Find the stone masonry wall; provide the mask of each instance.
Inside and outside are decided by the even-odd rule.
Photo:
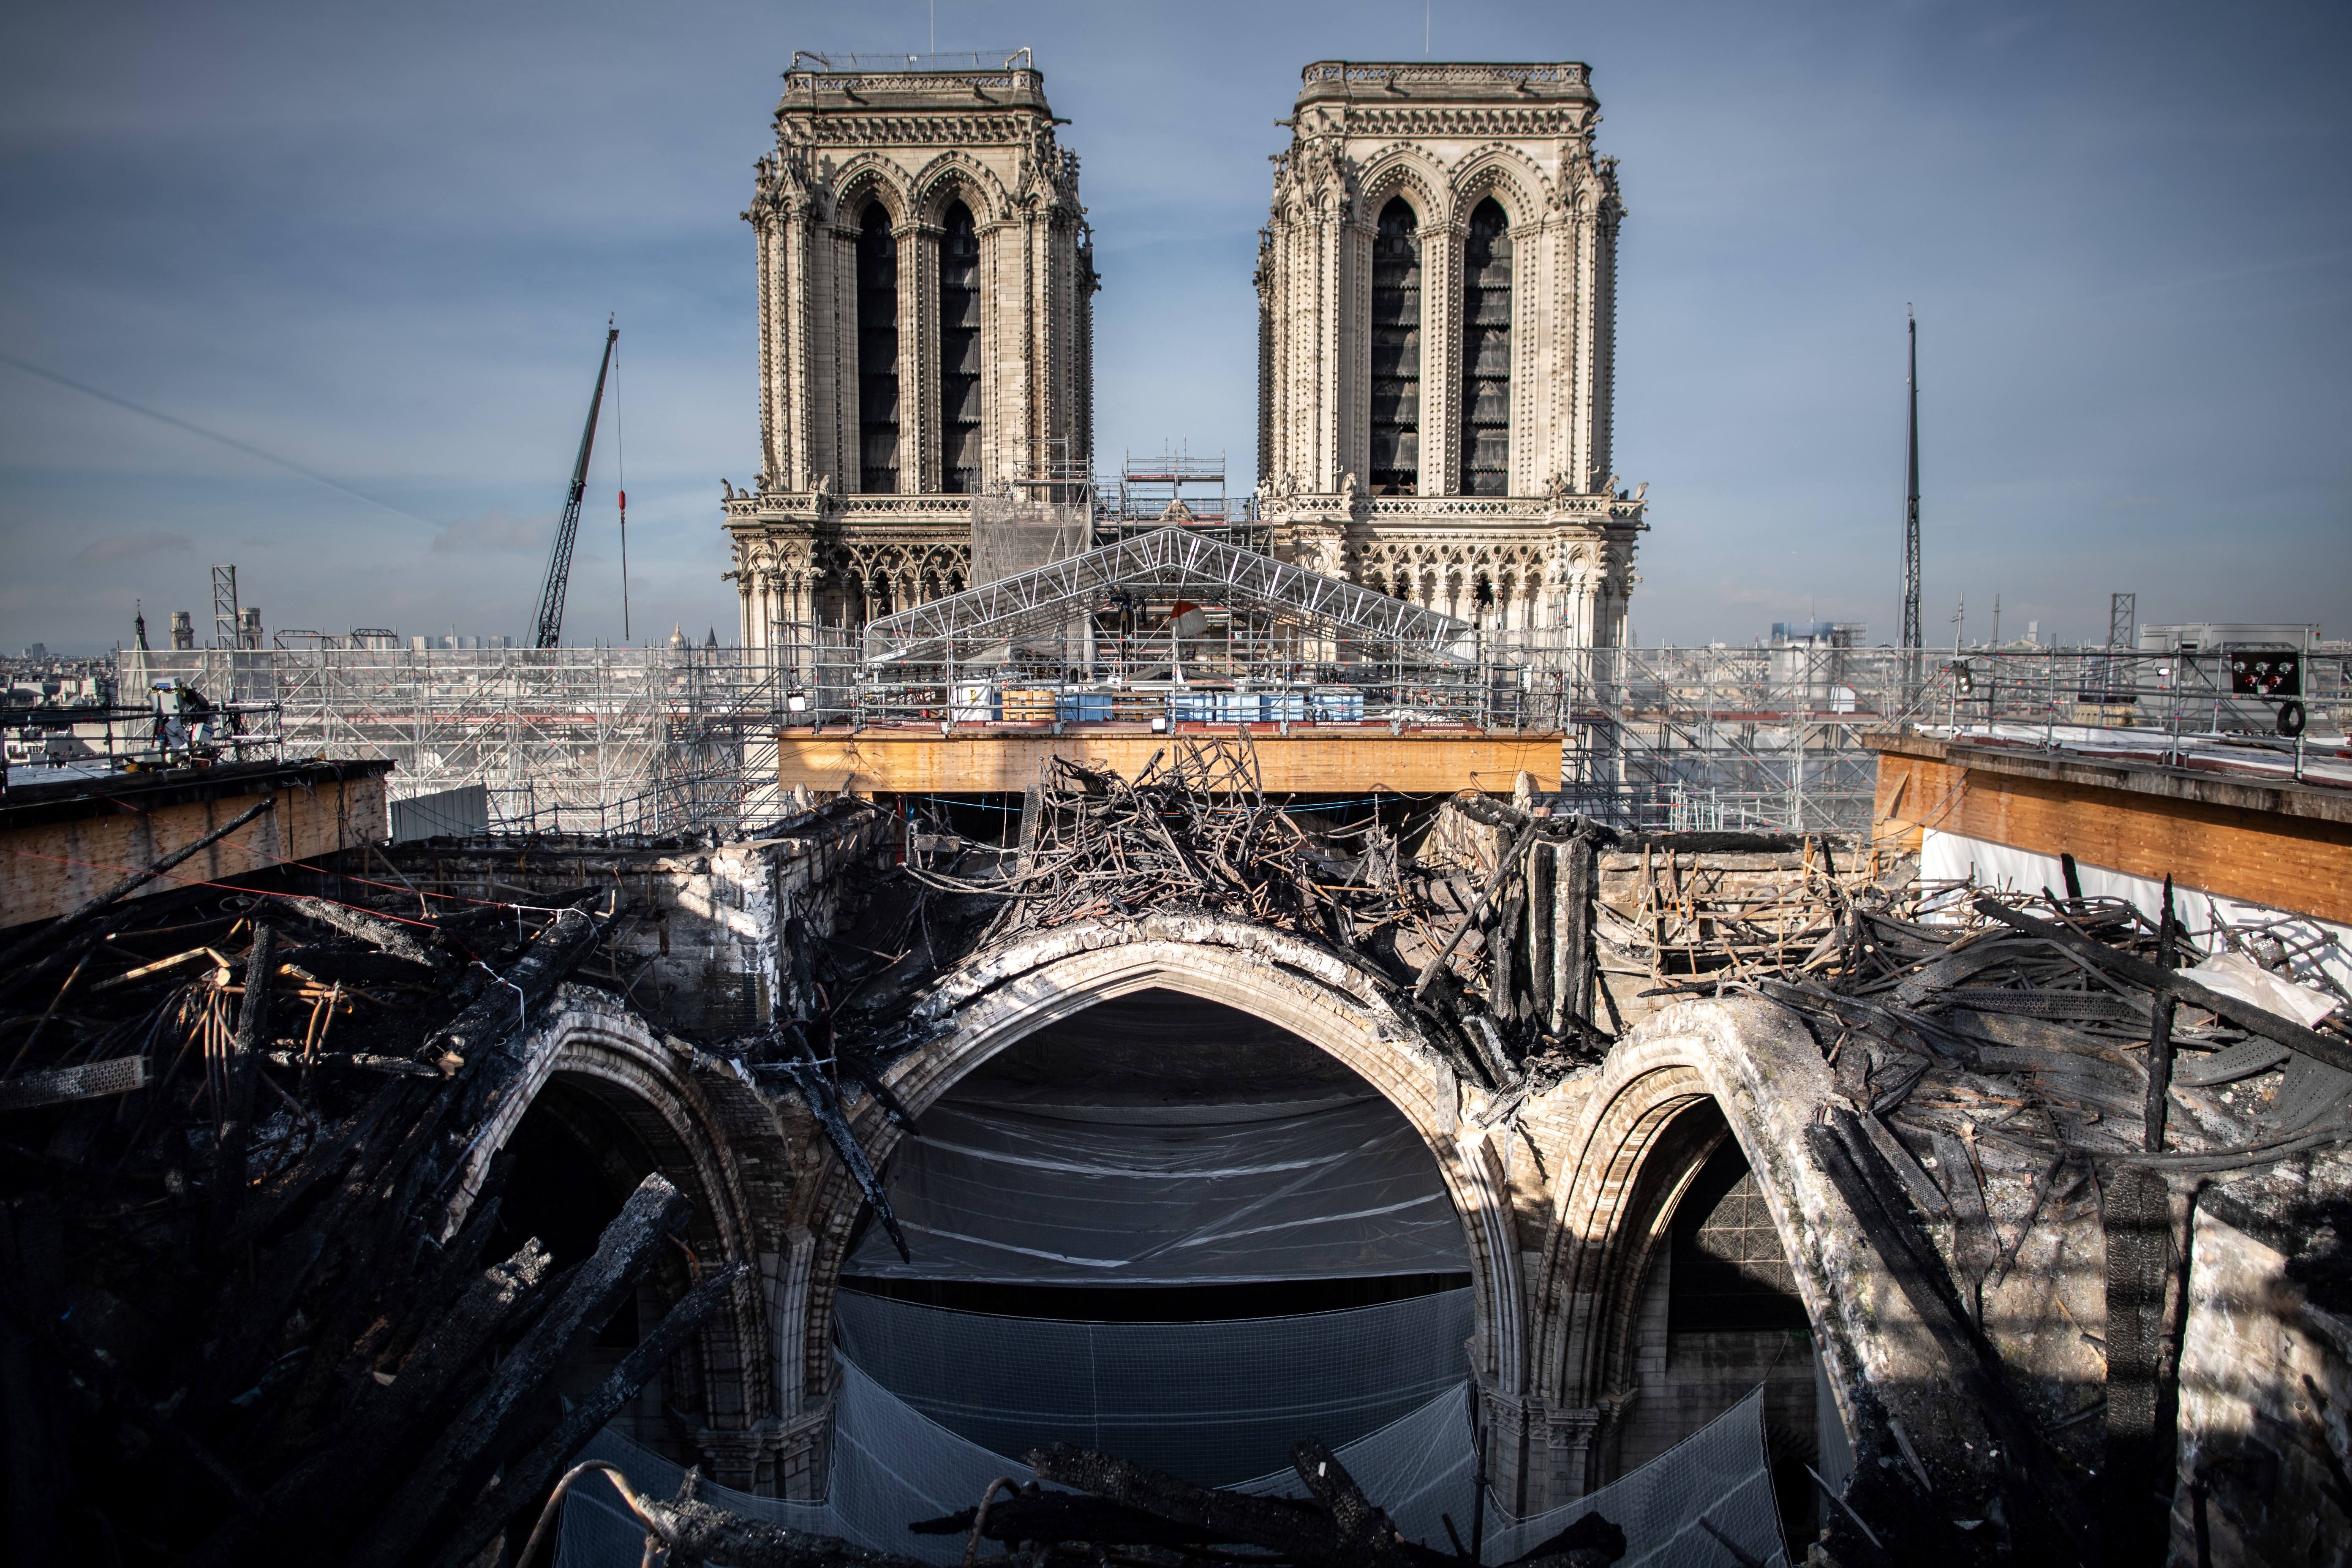
[[[709,847],[637,850],[592,839],[412,843],[391,852],[393,865],[417,889],[496,903],[611,885],[619,894],[621,912],[611,944],[612,972],[593,977],[616,985],[625,1000],[656,1025],[703,1040],[718,1040],[749,1032],[768,1022],[784,986],[783,934],[790,920],[802,919],[819,935],[835,934],[856,913],[874,878],[895,851],[896,821],[866,802],[843,800],[785,818],[762,837]]]

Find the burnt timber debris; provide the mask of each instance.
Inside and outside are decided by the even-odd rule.
[[[708,1273],[590,1399],[556,1411],[555,1384],[685,1223],[692,1205],[658,1173],[646,1178],[587,1259],[557,1270],[536,1238],[499,1257],[497,1165],[460,1226],[446,1223],[467,1152],[520,1093],[518,1037],[599,947],[615,910],[609,892],[425,919],[310,898],[207,889],[139,902],[102,925],[62,922],[17,943],[10,987],[45,973],[53,994],[5,1023],[13,1072],[0,1086],[6,1191],[0,1301],[12,1338],[8,1509],[16,1542],[37,1560],[70,1561],[101,1540],[120,1563],[468,1562],[540,1500],[570,1455],[743,1284],[740,1264]]]
[[[2201,984],[2171,928],[2115,900],[1927,886],[1826,839],[1619,835],[1538,803],[1466,794],[1337,831],[1312,827],[1258,790],[1248,746],[1178,742],[1135,779],[1064,762],[1024,802],[1017,841],[998,847],[911,817],[902,867],[872,871],[856,927],[833,935],[783,921],[784,987],[772,1020],[751,1032],[671,1046],[807,1116],[903,1252],[908,1246],[853,1124],[866,1104],[912,1133],[887,1075],[920,1034],[909,1005],[940,973],[1011,942],[1066,925],[1192,910],[1236,916],[1314,940],[1389,994],[1500,1121],[1567,1076],[1593,1069],[1639,1006],[1690,996],[1758,995],[1804,1019],[1837,1086],[1835,1109],[1804,1140],[2013,1463],[1989,1496],[1916,1456],[1864,1471],[1826,1519],[1838,1562],[1981,1554],[1942,1521],[1996,1500],[2022,1559],[2086,1563],[2152,1530],[2168,1448],[2184,1273],[2176,1183],[2261,1167],[2346,1141],[2352,1048],[2340,1011],[2309,1026]],[[518,1104],[520,1040],[565,986],[629,987],[610,940],[631,909],[616,883],[428,912],[415,888],[315,877],[102,903],[11,941],[0,981],[1,1302],[16,1400],[6,1489],[13,1520],[64,1554],[102,1537],[121,1563],[350,1561],[396,1568],[516,1556],[582,1445],[748,1282],[740,1264],[704,1270],[592,1394],[562,1409],[552,1392],[620,1300],[673,1246],[692,1205],[649,1176],[585,1260],[557,1268],[539,1242],[496,1249],[501,1169],[467,1154]],[[1407,1542],[1310,1441],[1305,1501],[1225,1494],[1072,1448],[1029,1457],[1056,1492],[1019,1491],[927,1526],[1082,1562],[1243,1545],[1268,1563],[1455,1561]],[[2104,1389],[2071,1405],[2002,1363],[1983,1304],[2058,1234],[2092,1225],[2105,1234]],[[684,1496],[635,1508],[677,1562],[887,1563],[890,1554],[775,1529]],[[1524,962],[1534,912],[1549,903],[1580,911],[1557,932],[1562,961],[1539,975]],[[1612,1562],[1600,1523],[1523,1562]],[[1769,887],[1724,869],[1741,855],[1794,868]],[[2226,940],[2273,968],[2256,930]]]

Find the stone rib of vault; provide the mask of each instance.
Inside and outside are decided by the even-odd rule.
[[[1271,556],[1170,526],[877,619],[865,628],[863,652],[867,666],[941,661],[958,646],[982,647],[1055,634],[1113,590],[1127,588],[1275,612],[1322,636],[1379,646],[1411,663],[1470,667],[1474,628],[1465,622],[1351,583],[1306,570]]]

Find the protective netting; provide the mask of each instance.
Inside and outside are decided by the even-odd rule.
[[[973,500],[971,585],[975,587],[1049,564],[1087,551],[1092,543],[1090,508],[1081,503],[1045,502],[983,495]]]
[[[1087,1322],[961,1312],[843,1290],[836,1299],[838,1341],[844,1358],[927,1417],[996,1454],[1018,1455],[1058,1440],[1110,1452],[1205,1484],[1222,1486],[1284,1467],[1291,1443],[1310,1434],[1337,1447],[1396,1421],[1461,1381],[1475,1322],[1471,1290],[1462,1288],[1373,1306],[1310,1314],[1202,1322]]]
[[[1470,1267],[1461,1224],[1421,1137],[1391,1105],[1375,1096],[1272,1120],[1158,1121],[1149,1107],[1122,1107],[1118,1122],[1081,1121],[961,1101],[940,1102],[923,1113],[920,1136],[899,1143],[889,1184],[889,1196],[916,1256],[904,1263],[877,1227],[862,1242],[844,1271],[852,1276],[1086,1285],[1187,1284],[1461,1272]]]
[[[1731,1568],[1740,1559],[1707,1531],[1707,1525],[1769,1568],[1782,1568],[1785,1560],[1764,1439],[1763,1391],[1760,1386],[1726,1413],[1650,1463],[1559,1509],[1487,1529],[1482,1556],[1486,1563],[1503,1563],[1520,1555],[1593,1510],[1624,1529],[1629,1550],[1615,1568]],[[1497,1517],[1490,1501],[1489,1521]]]
[[[702,1500],[753,1519],[944,1564],[961,1560],[961,1537],[911,1535],[906,1522],[950,1514],[975,1504],[992,1478],[1033,1480],[1034,1473],[930,1422],[846,1363],[841,1363],[829,1500],[809,1504],[752,1496],[703,1482]],[[1733,1568],[1741,1559],[1699,1525],[1703,1519],[1750,1557],[1774,1568],[1786,1566],[1766,1468],[1760,1389],[1698,1433],[1635,1472],[1561,1509],[1514,1523],[1490,1507],[1482,1561],[1504,1563],[1594,1510],[1626,1530],[1629,1551],[1620,1568]],[[1367,1495],[1383,1506],[1407,1538],[1443,1547],[1446,1514],[1466,1539],[1475,1485],[1465,1385],[1458,1384],[1395,1423],[1334,1451]],[[592,1479],[574,1489],[564,1505],[559,1568],[635,1568],[644,1537],[604,1482]],[[659,1499],[677,1495],[683,1468],[610,1430],[597,1435],[579,1456],[616,1464],[638,1489]],[[1261,1495],[1300,1495],[1297,1479],[1285,1468],[1236,1488]]]

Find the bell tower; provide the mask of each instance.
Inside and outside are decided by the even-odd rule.
[[[1619,490],[1611,458],[1616,234],[1622,216],[1614,161],[1593,152],[1600,109],[1585,64],[1318,61],[1305,68],[1259,253],[1261,510],[1279,547],[1301,562],[1501,631],[1546,631],[1572,646],[1614,646],[1622,639],[1635,538],[1644,526],[1642,492]]]
[[[804,626],[849,626],[962,588],[968,579],[972,496],[987,492],[1045,498],[1052,482],[1091,472],[1091,298],[1098,284],[1078,188],[1078,156],[1058,144],[1041,75],[1024,49],[1006,58],[795,56],[775,118],[776,148],[758,162],[750,209],[757,253],[761,465],[750,488],[724,498],[746,647],[790,647]]]

